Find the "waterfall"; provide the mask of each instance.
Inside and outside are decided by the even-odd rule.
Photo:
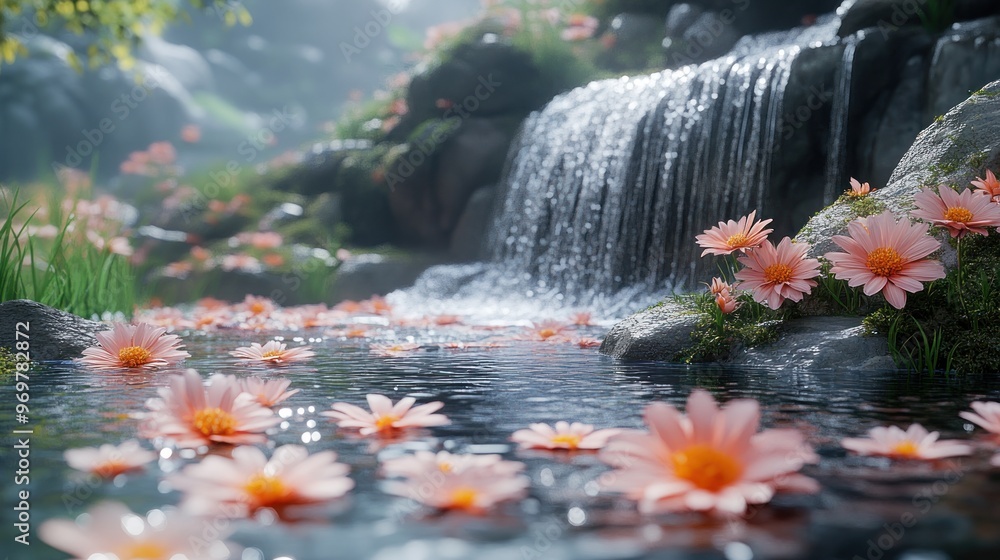
[[[844,39],[844,50],[841,64],[837,71],[836,84],[832,101],[831,111],[829,148],[827,153],[826,184],[824,195],[824,204],[830,204],[845,190],[847,182],[845,175],[847,160],[849,116],[853,77],[854,62],[858,44],[865,39],[862,32]]]

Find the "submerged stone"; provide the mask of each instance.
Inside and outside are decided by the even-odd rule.
[[[81,356],[83,350],[97,344],[95,333],[107,329],[107,326],[99,322],[87,320],[67,312],[61,311],[34,301],[22,299],[0,303],[0,346],[17,352],[17,342],[27,342],[28,353],[32,361],[68,360]],[[17,332],[24,333],[18,338]]]

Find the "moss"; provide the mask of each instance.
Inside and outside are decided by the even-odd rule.
[[[996,91],[990,91],[984,88],[972,93],[971,97],[985,97],[991,99],[1000,96],[1000,90]]]
[[[853,199],[850,203],[850,208],[853,216],[852,220],[856,218],[872,216],[883,212],[886,208],[883,203],[870,196],[865,196]]]
[[[13,353],[8,348],[0,347],[0,377],[5,377],[13,374],[15,370],[16,361]]]
[[[967,163],[968,166],[976,170],[982,169],[986,166],[989,156],[990,155],[988,151],[980,151],[982,152],[975,153],[968,158]]]
[[[695,310],[702,316],[691,335],[692,344],[679,352],[673,357],[674,361],[684,363],[726,362],[743,348],[751,348],[776,341],[780,333],[783,322],[782,315],[775,314],[754,301],[748,294],[740,295],[741,307],[726,317],[721,329],[716,321],[714,300],[708,295],[695,296]]]

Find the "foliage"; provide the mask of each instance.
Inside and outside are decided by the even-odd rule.
[[[929,32],[934,33],[942,32],[948,29],[956,20],[956,0],[927,0],[918,11],[918,15],[924,28]]]
[[[15,372],[16,364],[16,360],[13,352],[5,347],[0,347],[0,378],[1,378],[11,375]]]
[[[11,63],[26,51],[23,41],[38,33],[40,28],[54,28],[92,39],[84,55],[91,67],[97,67],[115,60],[126,70],[134,65],[132,50],[145,34],[160,34],[166,24],[178,19],[182,13],[179,4],[172,0],[5,0],[0,7],[0,63]],[[205,9],[210,5],[227,25],[239,24],[248,25],[253,21],[250,14],[241,4],[220,0],[190,0],[191,5],[198,9]],[[81,70],[79,54],[72,53],[70,63]]]
[[[673,360],[685,363],[693,363],[723,361],[730,359],[740,349],[753,347],[773,342],[777,339],[784,314],[773,311],[753,300],[750,294],[745,293],[736,297],[741,304],[737,310],[728,315],[723,315],[716,304],[714,297],[709,294],[700,294],[694,297],[693,304],[702,316],[692,333],[692,345],[684,349],[675,356]]]

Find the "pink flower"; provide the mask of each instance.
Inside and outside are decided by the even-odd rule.
[[[723,314],[730,314],[737,310],[742,304],[729,294],[729,292],[724,292],[716,296],[715,301],[717,306]]]
[[[142,448],[137,440],[128,440],[117,446],[109,444],[104,444],[97,448],[92,447],[68,449],[64,452],[64,458],[69,466],[74,469],[110,479],[124,473],[140,470],[147,464],[157,459],[157,455]]]
[[[201,137],[201,130],[196,124],[188,124],[183,127],[181,131],[181,137],[184,142],[191,143],[196,143],[200,141]]]
[[[846,192],[846,196],[853,198],[860,198],[868,195],[872,190],[869,183],[861,183],[856,179],[850,178],[851,189]]]
[[[932,224],[942,226],[949,230],[951,236],[961,238],[969,234],[988,235],[987,227],[1000,226],[1000,206],[994,204],[991,197],[981,196],[980,192],[966,189],[959,193],[947,186],[940,186],[938,195],[931,189],[924,189],[916,195],[914,201],[918,209],[911,212],[912,216],[926,220]]]
[[[988,195],[993,202],[1000,202],[1000,181],[991,170],[987,170],[985,179],[977,177],[977,180],[970,182],[977,187],[977,192]]]
[[[219,443],[237,445],[267,442],[265,431],[282,421],[271,410],[260,405],[253,395],[243,392],[234,378],[221,375],[212,376],[209,388],[205,387],[197,371],[189,369],[182,374],[171,376],[168,386],[158,390],[160,397],[149,399],[145,405],[151,411],[144,416],[146,423],[141,431],[144,438],[162,437],[174,441],[179,447],[192,448]]]
[[[218,531],[206,532],[205,520],[186,516],[173,509],[166,509],[163,516],[155,518],[151,515],[147,518],[134,513],[119,502],[102,502],[92,507],[76,521],[62,520],[48,520],[39,527],[39,538],[50,546],[71,555],[76,559],[161,560],[173,559],[198,560],[216,560],[229,557],[229,544],[215,539],[220,538]]]
[[[404,398],[394,405],[389,398],[378,394],[368,394],[367,399],[371,413],[349,403],[339,402],[332,405],[333,411],[322,412],[321,414],[335,419],[341,428],[359,428],[361,435],[382,434],[391,435],[398,430],[413,428],[441,426],[450,424],[450,420],[443,414],[432,414],[444,406],[442,402],[437,401],[414,407],[415,399],[411,397]]]
[[[573,314],[570,318],[571,323],[576,326],[593,326],[594,324],[592,314],[589,312],[580,312]]]
[[[720,278],[716,277],[712,281],[712,282],[709,286],[709,292],[713,295],[729,294],[732,290],[732,286]]]
[[[370,353],[383,357],[397,357],[406,355],[421,348],[420,344],[412,343],[378,344],[372,343],[369,348]]]
[[[511,440],[519,444],[521,448],[530,448],[556,450],[595,450],[603,448],[611,437],[621,434],[622,430],[616,429],[604,429],[595,431],[592,425],[575,422],[571,424],[564,421],[558,421],[554,428],[548,424],[542,423],[531,424],[528,429],[518,430],[511,436]]]
[[[235,271],[237,270],[250,273],[257,273],[262,271],[263,269],[259,260],[252,256],[244,254],[238,254],[234,255],[227,255],[222,258],[221,268],[226,271]]]
[[[273,365],[278,365],[289,362],[301,361],[316,356],[309,346],[303,346],[286,349],[286,344],[273,340],[267,342],[263,346],[258,343],[251,343],[251,347],[242,347],[230,352],[231,355],[245,360],[258,361]]]
[[[229,517],[250,517],[260,509],[269,508],[282,515],[291,507],[329,502],[341,497],[354,487],[354,483],[348,476],[349,466],[336,462],[337,456],[333,451],[321,451],[310,455],[305,447],[298,445],[284,445],[274,450],[269,460],[259,448],[251,446],[241,446],[232,450],[232,458],[217,456],[207,456],[198,463],[189,465],[178,475],[171,478],[172,485],[186,494],[181,506],[186,510],[199,515],[223,512]]]
[[[756,247],[762,244],[773,229],[762,229],[770,223],[771,219],[755,222],[756,211],[752,211],[749,215],[741,218],[738,222],[731,220],[725,223],[720,221],[717,227],[710,228],[700,235],[696,236],[697,245],[705,248],[701,256],[709,254],[720,255],[727,255],[739,250],[744,252],[748,249]]]
[[[301,390],[298,389],[287,391],[291,381],[287,379],[270,379],[266,380],[258,377],[250,377],[239,380],[240,386],[244,393],[248,393],[255,397],[258,403],[266,407],[272,407],[286,400]]]
[[[815,492],[819,489],[815,481],[797,473],[804,464],[816,462],[818,458],[796,430],[766,430],[757,434],[760,414],[757,401],[749,399],[734,400],[720,411],[711,395],[704,390],[696,390],[688,397],[686,417],[666,403],[653,403],[646,408],[644,416],[649,432],[628,431],[612,439],[601,455],[601,459],[617,468],[613,481],[607,488],[625,493],[639,503],[639,509],[646,513],[698,511],[737,515],[745,513],[749,504],[766,504],[778,490]]]
[[[142,323],[133,326],[122,323],[115,323],[110,331],[103,331],[95,334],[100,346],[88,348],[83,351],[83,357],[78,361],[92,367],[103,369],[128,368],[153,368],[169,366],[191,356],[183,350],[179,336],[165,334],[166,329]]]
[[[564,332],[567,328],[567,325],[551,320],[547,320],[533,325],[525,335],[529,340],[544,341],[555,341],[561,339]]]
[[[580,338],[574,342],[581,348],[585,349],[594,348],[600,347],[602,344],[602,340],[591,338]]]
[[[162,142],[156,142],[150,145],[148,149],[149,159],[154,163],[160,165],[170,165],[176,160],[176,151],[171,143],[164,141]]]
[[[1000,403],[994,402],[983,402],[977,401],[970,404],[975,412],[960,412],[960,417],[973,423],[988,431],[995,436],[1000,436]]]
[[[832,240],[847,252],[829,252],[824,257],[833,263],[831,270],[837,279],[847,280],[850,287],[864,286],[863,292],[869,296],[881,292],[889,304],[898,309],[905,307],[907,292],[914,293],[923,290],[922,282],[945,278],[944,268],[939,261],[925,259],[932,253],[940,248],[940,242],[927,235],[928,226],[924,224],[911,224],[905,221],[897,222],[889,211],[879,215],[855,220],[848,225],[849,237],[835,235]]]
[[[803,243],[792,243],[791,238],[785,237],[776,248],[768,241],[737,260],[746,267],[736,273],[735,277],[742,282],[742,287],[751,291],[755,300],[760,303],[765,303],[772,309],[778,309],[786,298],[798,302],[816,286],[817,282],[811,279],[819,275],[820,264],[818,260],[804,257],[811,245]]]
[[[457,510],[479,515],[503,502],[518,500],[524,497],[530,484],[530,479],[523,475],[524,465],[520,463],[500,460],[499,456],[453,455],[442,452],[436,455],[429,452],[418,452],[415,456],[402,458],[387,462],[383,471],[390,476],[402,476],[402,480],[386,481],[385,488],[388,493],[408,498],[440,510]]]
[[[919,424],[912,424],[905,432],[897,426],[871,428],[868,438],[846,438],[841,441],[843,447],[862,455],[871,455],[884,456],[899,459],[919,459],[930,460],[971,454],[971,448],[957,440],[946,440],[938,441],[939,432],[929,432]]]

